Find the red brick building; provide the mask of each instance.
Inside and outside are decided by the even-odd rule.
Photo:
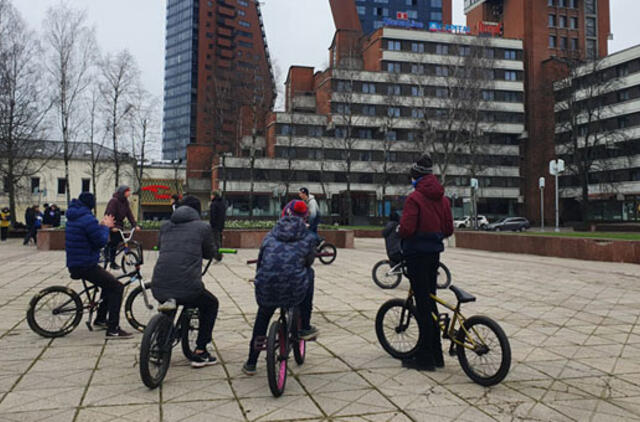
[[[539,221],[540,211],[540,194],[537,180],[543,176],[549,179],[548,162],[555,158],[555,136],[553,88],[552,82],[564,76],[563,58],[582,59],[603,57],[608,54],[607,42],[611,31],[609,0],[465,0],[465,10],[468,25],[475,34],[497,25],[504,37],[522,39],[524,43],[526,76],[525,84],[526,94],[526,122],[527,134],[522,141],[522,190],[525,214],[528,218]],[[555,191],[551,183],[547,183],[545,198],[545,215],[550,222],[553,217]]]

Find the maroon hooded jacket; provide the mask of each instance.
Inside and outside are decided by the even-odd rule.
[[[454,233],[453,220],[449,200],[444,195],[444,189],[438,180],[434,175],[426,175],[420,179],[414,192],[409,195],[405,202],[400,223],[399,234],[403,241],[403,255],[410,256],[425,253],[435,253],[444,251],[443,239],[449,237]]]
[[[117,192],[114,193],[112,198],[108,203],[105,211],[105,215],[113,215],[115,222],[115,228],[124,229],[124,219],[127,218],[133,227],[138,226],[131,210],[128,199],[125,197],[125,193],[128,188],[124,187],[120,187]]]

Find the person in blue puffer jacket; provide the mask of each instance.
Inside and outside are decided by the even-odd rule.
[[[318,337],[318,329],[310,325],[314,286],[314,272],[311,267],[316,256],[317,236],[309,230],[305,222],[308,212],[308,208],[304,201],[291,201],[285,208],[282,217],[263,241],[260,249],[255,280],[255,290],[256,300],[259,306],[254,325],[249,351],[248,359],[242,367],[243,373],[254,376],[259,353],[255,346],[256,338],[266,336],[269,321],[277,308],[299,306],[302,325],[299,335],[301,339],[308,340]]]
[[[72,279],[83,279],[103,289],[103,298],[106,303],[108,314],[108,319],[102,320],[97,319],[92,323],[95,328],[106,328],[106,339],[121,339],[133,337],[132,335],[120,329],[119,324],[120,310],[124,288],[122,284],[112,275],[98,265],[100,252],[107,243],[109,236],[109,231],[114,225],[114,217],[106,214],[100,223],[90,211],[95,208],[95,198],[92,193],[84,192],[78,198],[73,200],[66,214],[67,220],[65,232],[65,246],[67,266]]]

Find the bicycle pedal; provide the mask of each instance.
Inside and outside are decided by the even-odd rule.
[[[267,348],[267,337],[265,336],[260,336],[255,339],[254,344],[254,349],[258,351],[265,351]]]

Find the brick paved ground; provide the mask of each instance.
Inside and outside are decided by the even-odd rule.
[[[373,323],[377,309],[388,298],[406,296],[407,281],[394,291],[382,291],[373,284],[369,274],[374,263],[383,257],[381,240],[358,240],[356,250],[341,250],[334,266],[316,265],[317,273],[314,322],[321,328],[321,339],[310,345],[305,365],[292,368],[285,395],[277,400],[270,396],[263,359],[259,361],[258,376],[249,379],[239,370],[246,355],[255,306],[251,282],[254,270],[243,263],[257,253],[248,249],[216,266],[205,281],[222,303],[214,334],[215,351],[222,364],[197,371],[189,367],[177,348],[164,387],[150,392],[141,384],[136,363],[140,333],[134,340],[106,343],[102,333],[90,333],[82,323],[69,337],[53,340],[41,338],[29,330],[24,318],[29,299],[40,289],[55,284],[73,284],[65,270],[63,252],[41,253],[12,241],[0,248],[0,421],[71,421],[290,420],[428,421],[555,420],[640,420],[640,267],[635,266],[486,253],[450,248],[443,257],[452,271],[455,283],[478,296],[478,303],[466,305],[467,314],[484,313],[499,321],[510,338],[514,361],[509,376],[501,385],[487,389],[469,382],[455,359],[447,356],[445,369],[432,373],[406,371],[383,351],[376,340]],[[156,257],[149,253],[143,273],[149,278]]]

